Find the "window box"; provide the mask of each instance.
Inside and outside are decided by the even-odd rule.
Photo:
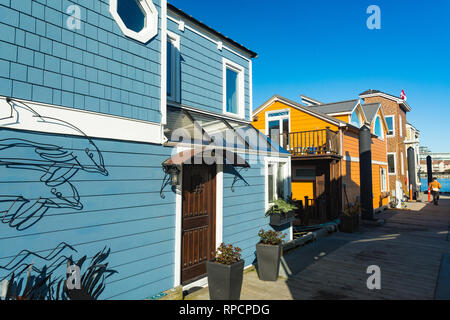
[[[287,224],[296,220],[294,211],[289,211],[291,212],[283,213],[274,213],[270,215],[270,225],[275,226],[281,226]]]

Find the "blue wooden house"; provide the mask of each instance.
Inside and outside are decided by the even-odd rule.
[[[19,290],[29,273],[38,279],[50,276],[48,283],[55,287],[73,271],[70,267],[76,265],[84,279],[99,279],[95,286],[83,287],[88,296],[101,299],[143,299],[178,286],[205,284],[205,261],[213,258],[215,249],[222,241],[241,247],[246,268],[255,263],[255,248],[260,228],[271,228],[264,212],[270,207],[269,200],[290,195],[290,155],[251,126],[252,96],[252,59],[257,58],[255,53],[163,0],[0,0],[0,290],[0,298],[14,273],[14,284]],[[292,239],[292,229],[289,224],[280,228]],[[54,297],[54,291],[44,291],[42,298]]]

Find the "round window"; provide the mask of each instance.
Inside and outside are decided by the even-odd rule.
[[[145,13],[140,5],[137,0],[117,0],[117,12],[125,25],[129,29],[134,31],[137,33],[141,31],[145,26],[146,18]]]
[[[110,0],[110,12],[121,30],[125,35],[141,42],[146,43],[158,34],[158,12],[152,1],[153,0]]]

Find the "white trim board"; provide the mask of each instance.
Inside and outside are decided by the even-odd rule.
[[[68,135],[81,136],[87,136],[93,138],[99,138],[119,140],[161,144],[162,142],[162,126],[158,123],[132,119],[71,108],[41,103],[18,99],[12,99],[13,107],[8,103],[5,97],[0,97],[0,127],[21,130]]]
[[[161,99],[160,103],[161,119],[161,124],[164,125],[167,123],[167,0],[161,0],[161,57],[160,61],[161,69],[160,67],[161,73],[161,86],[160,84],[161,89],[160,93]]]

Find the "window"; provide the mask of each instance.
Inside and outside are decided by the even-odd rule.
[[[394,136],[395,134],[395,130],[394,121],[395,117],[393,115],[391,116],[386,116],[385,118],[388,130],[387,135],[388,136]]]
[[[402,118],[403,117],[399,116],[399,136],[402,137],[403,135],[403,130],[402,132],[403,127],[402,122]]]
[[[267,127],[266,134],[270,137],[271,141],[286,149],[290,148],[289,147],[289,136],[290,128],[289,111],[279,111],[273,112],[266,112],[266,129]]]
[[[403,152],[401,152],[401,174],[404,175],[404,159]]]
[[[358,127],[359,129],[361,126],[360,120],[356,111],[356,110],[352,113],[351,118],[351,124],[352,124]]]
[[[229,113],[237,114],[238,112],[238,73],[233,70],[227,68],[226,73],[226,111]]]
[[[146,43],[158,34],[158,13],[156,8],[151,0],[110,0],[110,12],[121,30],[127,36],[143,43]]]
[[[388,173],[391,174],[396,174],[396,168],[395,157],[395,153],[389,153],[387,154],[388,166]]]
[[[272,160],[274,161],[269,160],[267,163],[267,188],[266,188],[268,204],[270,205],[272,203],[277,199],[281,198],[285,199],[288,195],[288,191],[289,183],[287,175],[288,162]]]
[[[382,192],[386,192],[387,190],[387,179],[386,170],[385,168],[381,168],[380,176],[381,180],[381,190]]]
[[[244,69],[237,64],[224,58],[223,59],[223,112],[230,115],[237,116],[241,118],[245,118],[244,79]]]
[[[379,116],[378,115],[375,121],[374,127],[374,131],[375,135],[376,135],[381,139],[383,139],[383,133],[381,121]]]
[[[293,174],[293,179],[297,181],[315,181],[316,174],[315,171],[315,167],[302,167],[300,168],[295,168]]]
[[[126,27],[131,30],[137,33],[141,31],[144,27],[146,22],[146,17],[144,12],[141,6],[137,1],[133,0],[117,0],[117,12],[121,18]]]
[[[167,34],[167,94],[167,98],[172,101],[176,101],[179,102],[180,92],[180,37],[172,32],[168,31]]]

